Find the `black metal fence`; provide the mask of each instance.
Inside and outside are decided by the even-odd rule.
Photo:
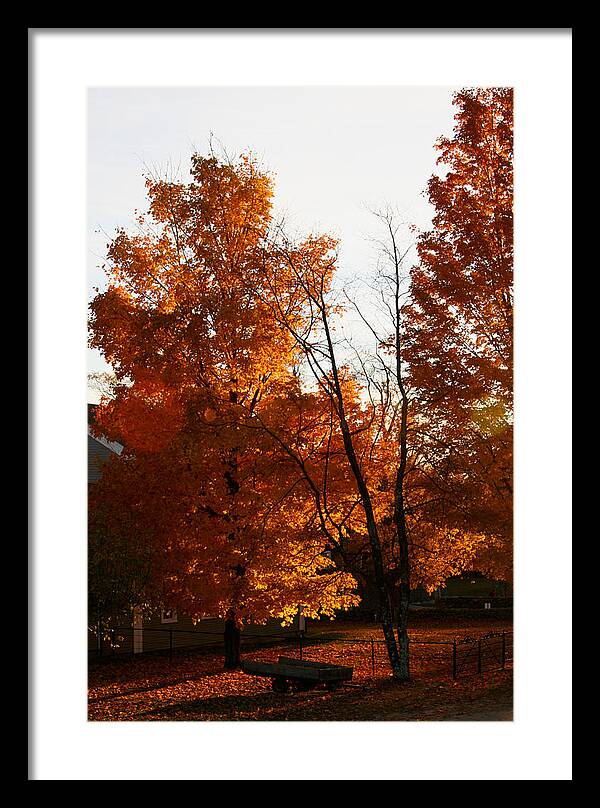
[[[197,629],[185,629],[158,627],[135,627],[130,625],[108,627],[101,631],[101,640],[88,649],[88,656],[99,657],[111,657],[129,655],[135,657],[143,653],[166,652],[171,660],[174,652],[180,649],[202,648],[208,651],[217,651],[223,648],[224,636],[222,631],[205,631]],[[241,635],[242,648],[272,642],[276,640],[283,642],[298,642],[298,635],[295,631],[283,629],[277,632],[267,631],[256,632],[244,631]]]
[[[453,679],[482,674],[492,670],[503,670],[513,662],[513,630],[505,630],[488,633],[479,637],[447,640],[422,640],[409,638],[412,665],[418,669],[420,674],[441,677],[451,675]],[[346,663],[351,661],[363,675],[375,677],[390,672],[385,640],[377,638],[354,637],[340,637],[329,634],[308,635],[292,630],[274,632],[241,632],[241,654],[249,655],[271,645],[287,644],[290,648],[286,653],[295,654],[301,659],[318,660],[327,645],[340,646]],[[131,655],[136,658],[140,653],[163,652],[171,661],[174,651],[194,648],[215,652],[224,651],[224,638],[222,632],[149,627],[115,626],[106,631],[110,642],[107,650],[100,644],[96,652],[97,656]],[[139,640],[143,636],[143,650]]]
[[[298,638],[298,657],[317,661],[321,658],[323,646],[331,645],[340,650],[344,665],[352,663],[357,673],[373,677],[390,675],[390,663],[385,640],[377,638],[324,636]],[[450,668],[450,650],[453,641],[436,641],[409,639],[413,667],[418,668],[419,676],[428,675],[438,677],[449,674]]]
[[[494,670],[503,670],[513,662],[513,638],[512,629],[499,632],[491,632],[480,637],[449,640],[422,640],[408,638],[411,655],[411,667],[417,668],[420,674],[438,677],[450,674],[453,680]],[[385,640],[372,638],[346,638],[330,640],[336,644],[344,647],[344,657],[351,657],[360,662],[363,669],[367,660],[370,674],[374,677],[383,671],[388,672],[390,667]],[[312,644],[305,647],[304,654],[307,658],[318,656],[318,646]],[[303,641],[299,638],[299,657],[303,658]]]
[[[477,638],[469,637],[453,642],[452,671],[453,678],[457,679],[462,676],[479,675],[487,671],[505,669],[513,660],[513,632],[507,630],[499,632],[492,632]]]

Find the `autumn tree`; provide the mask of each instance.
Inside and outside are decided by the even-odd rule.
[[[301,604],[306,615],[330,614],[357,603],[353,578],[342,570],[333,569],[326,554],[327,538],[321,529],[306,475],[266,430],[246,427],[250,418],[285,424],[286,446],[304,452],[321,417],[313,412],[319,401],[303,395],[297,373],[297,345],[272,315],[264,273],[265,261],[274,274],[279,256],[270,253],[268,244],[272,199],[272,179],[248,156],[233,160],[194,156],[189,184],[148,177],[149,213],[138,217],[139,233],[131,234],[121,229],[108,247],[108,288],[91,302],[91,346],[99,349],[113,368],[117,382],[112,400],[104,399],[97,420],[100,431],[126,446],[120,463],[111,465],[96,493],[98,502],[105,485],[120,502],[119,508],[136,515],[157,560],[153,592],[194,617],[209,615],[226,617],[230,667],[240,662],[235,640],[242,621],[262,621],[274,615],[289,623]]]
[[[431,176],[426,193],[435,210],[431,229],[417,238],[418,262],[411,271],[410,300],[405,309],[406,321],[405,355],[409,364],[409,381],[418,399],[420,450],[427,462],[427,484],[432,502],[427,514],[431,524],[487,537],[479,557],[482,570],[504,577],[510,574],[512,516],[512,418],[513,142],[512,89],[506,88],[464,90],[455,94],[456,120],[453,137],[439,139],[437,146],[442,174]]]
[[[336,242],[320,235],[296,246],[282,231],[276,245],[288,267],[288,276],[281,271],[271,278],[270,298],[276,305],[276,315],[302,350],[311,377],[331,409],[336,444],[345,456],[355,491],[354,518],[346,524],[345,536],[338,536],[324,506],[323,521],[340,558],[356,578],[372,582],[393,676],[401,682],[410,679],[408,612],[411,588],[422,585],[430,591],[472,561],[481,536],[466,535],[445,525],[434,525],[426,519],[430,496],[420,454],[414,447],[415,416],[412,411],[404,357],[405,327],[403,309],[406,274],[402,266],[408,250],[401,250],[394,217],[387,211],[378,216],[384,227],[383,258],[372,289],[382,304],[378,317],[373,316],[374,304],[366,306],[365,288],[359,294],[336,294],[332,283],[337,261]],[[351,309],[359,316],[371,337],[371,349],[364,341],[357,347],[343,335],[343,315]],[[305,308],[300,329],[288,315],[299,305]],[[283,282],[285,293],[278,286]]]
[[[278,322],[291,336],[301,351],[315,384],[328,402],[351,475],[361,516],[362,532],[368,540],[370,564],[373,571],[381,624],[392,671],[395,678],[403,682],[409,678],[407,637],[395,637],[393,606],[385,564],[380,522],[378,518],[375,489],[378,477],[369,473],[378,443],[390,429],[385,387],[379,387],[380,401],[364,405],[357,391],[357,378],[348,365],[341,361],[335,331],[335,318],[340,309],[331,293],[337,258],[337,242],[327,236],[313,236],[298,244],[291,241],[281,227],[272,244],[286,270],[271,274],[265,259],[265,276],[269,283],[269,298]],[[408,581],[403,570],[400,578]]]

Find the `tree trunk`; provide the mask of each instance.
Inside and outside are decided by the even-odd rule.
[[[371,554],[375,576],[376,589],[378,595],[380,620],[386,644],[388,655],[394,679],[402,680],[402,668],[394,633],[393,618],[393,611],[388,589],[385,583],[385,577],[383,569],[383,561],[376,524],[372,512],[370,498],[365,486],[367,521],[368,532],[371,543]]]
[[[409,644],[407,628],[408,628],[408,597],[404,597],[401,590],[400,603],[398,611],[398,627],[397,631],[400,668],[400,679],[407,682],[410,679],[409,650]]]
[[[404,681],[402,662],[398,647],[395,640],[393,622],[393,616],[388,602],[384,607],[382,604],[381,620],[381,624],[386,644],[386,647],[394,679],[400,681]],[[387,598],[387,593],[383,596]]]
[[[240,629],[234,615],[228,615],[226,619],[224,633],[224,644],[225,654],[224,665],[225,669],[234,669],[239,668],[241,664],[240,651]]]
[[[401,441],[401,448],[402,454],[400,466],[397,474],[395,494],[395,520],[399,554],[398,570],[399,574],[399,598],[397,631],[398,635],[398,646],[400,661],[400,679],[407,682],[410,678],[409,651],[409,644],[407,631],[410,595],[410,565],[407,528],[403,494],[403,485],[405,474],[406,441],[404,432]]]

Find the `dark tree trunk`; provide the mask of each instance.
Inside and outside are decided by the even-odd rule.
[[[394,517],[399,556],[398,570],[399,574],[399,601],[397,630],[401,672],[400,677],[404,682],[410,679],[408,627],[408,613],[410,594],[410,571],[409,540],[406,519],[406,511],[404,499],[404,487],[407,469],[408,447],[408,417],[409,401],[403,378],[401,328],[401,308],[400,304],[401,284],[400,271],[402,259],[398,253],[394,230],[389,222],[389,229],[393,250],[395,273],[395,292],[394,296],[395,310],[394,324],[395,329],[396,368],[397,384],[401,397],[400,426],[399,465],[397,471],[394,496]]]
[[[240,651],[240,629],[234,616],[228,616],[226,619],[224,633],[224,642],[225,654],[224,665],[225,669],[234,669],[239,668],[241,664]]]
[[[410,595],[410,565],[408,539],[403,491],[406,468],[407,445],[406,432],[408,402],[402,386],[401,387],[403,397],[401,429],[400,452],[400,463],[397,473],[395,490],[394,515],[398,544],[399,599],[397,631],[401,673],[400,679],[407,682],[410,678],[408,629],[408,614]]]
[[[346,416],[342,389],[340,383],[334,348],[326,314],[322,318],[330,356],[335,394],[337,401],[337,411],[345,452],[355,479],[366,519],[367,532],[369,537],[373,567],[381,617],[381,624],[394,679],[402,680],[402,672],[398,650],[394,633],[393,610],[388,587],[386,583],[381,544],[372,504],[370,493],[361,469]]]
[[[407,628],[408,620],[408,598],[405,605],[401,596],[401,603],[398,612],[398,627],[397,631],[398,637],[398,646],[400,662],[400,679],[407,682],[410,678],[409,651],[409,644]]]
[[[410,594],[410,565],[408,539],[403,491],[403,487],[406,470],[406,460],[407,444],[406,440],[407,404],[406,398],[404,398],[402,410],[401,453],[401,460],[397,474],[395,493],[395,511],[394,515],[397,535],[399,559],[398,565],[399,579],[399,598],[397,631],[401,673],[400,679],[407,682],[410,678],[408,628],[408,621]]]
[[[393,611],[388,589],[386,586],[381,549],[378,539],[377,531],[372,513],[370,513],[367,519],[368,530],[371,541],[371,552],[375,576],[375,580],[378,597],[380,619],[392,672],[395,679],[402,680],[402,673],[401,660],[394,636],[393,619]]]
[[[232,670],[241,667],[240,648],[240,624],[237,618],[235,608],[230,608],[226,614],[224,633],[224,649],[225,653],[224,668]],[[223,475],[227,485],[228,491],[232,499],[232,520],[235,527],[237,519],[233,505],[233,500],[241,488],[237,478],[238,465],[237,448],[233,448],[226,463],[228,467]],[[238,565],[231,571],[241,577],[245,571],[243,565]],[[237,404],[237,392],[230,390],[229,397],[231,403]],[[235,529],[227,536],[231,540],[235,540]],[[231,383],[237,383],[237,379],[233,379]]]

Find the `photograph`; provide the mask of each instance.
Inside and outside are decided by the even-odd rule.
[[[512,721],[513,191],[513,90],[509,87],[437,87],[251,88],[93,88],[88,91],[89,362],[88,399],[88,583],[89,720],[96,721]]]

